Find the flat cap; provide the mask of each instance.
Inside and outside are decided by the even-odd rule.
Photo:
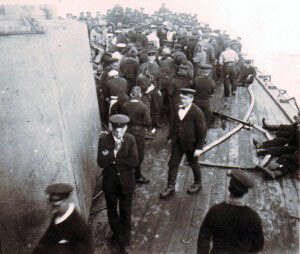
[[[254,183],[251,177],[247,174],[240,171],[232,171],[234,172],[229,172],[227,175],[231,176],[232,180],[231,184],[237,184],[246,189],[255,187],[254,186]]]
[[[64,199],[70,196],[70,194],[73,190],[73,188],[71,185],[64,183],[55,183],[57,184],[52,184],[47,187],[45,191],[45,193],[49,195],[49,200],[52,201],[59,201]]]
[[[128,116],[121,114],[116,114],[111,116],[110,116],[109,120],[114,126],[118,126],[121,127],[126,125],[129,121],[130,120]]]
[[[150,49],[147,51],[147,55],[154,55],[158,52],[154,49]]]
[[[180,64],[178,67],[178,69],[190,69],[191,67],[185,64]]]
[[[205,70],[206,69],[207,70],[212,69],[212,65],[203,63],[200,65],[200,68]]]
[[[194,95],[196,92],[196,90],[188,88],[181,88],[180,91],[180,93],[186,95],[186,94],[190,94]]]
[[[174,46],[174,48],[182,48],[182,45],[178,43],[177,42]]]

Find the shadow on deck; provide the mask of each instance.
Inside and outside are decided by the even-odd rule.
[[[205,215],[210,207],[225,200],[227,195],[228,181],[226,174],[227,170],[222,168],[202,167],[202,174],[203,190],[195,195],[189,195],[186,191],[193,181],[192,169],[183,164],[179,168],[175,195],[167,200],[159,200],[159,193],[166,187],[169,151],[166,136],[166,128],[163,128],[154,140],[147,142],[146,147],[146,153],[143,165],[143,173],[152,180],[148,185],[137,186],[135,193],[132,211],[132,241],[131,248],[133,253],[196,253],[197,240],[198,232]],[[255,179],[256,187],[245,196],[245,203],[258,212],[262,219],[265,238],[265,246],[262,253],[298,253],[299,248],[298,239],[299,220],[298,209],[299,201],[298,182],[293,180],[290,176],[276,181],[266,181],[260,173],[253,170],[248,171]],[[257,157],[252,142],[253,137],[263,141],[265,137],[260,132],[254,129],[250,131],[243,129],[226,141],[201,156],[200,161],[212,162],[218,164],[234,164],[252,168],[262,160]],[[273,124],[289,122],[274,102],[256,81],[252,87],[256,97],[254,108],[248,120],[261,126],[261,117],[266,117],[267,121]],[[236,96],[224,101],[222,87],[219,86],[213,99],[214,103],[214,109],[229,115],[242,119],[250,103],[249,95],[246,88],[239,87]],[[110,230],[107,222],[106,209],[89,217],[93,230],[96,253],[113,253],[107,243],[110,236]],[[232,122],[228,122],[225,130],[221,129],[218,122],[209,130],[207,138],[208,143],[222,136],[238,124]],[[104,197],[95,200],[93,210],[105,207]]]

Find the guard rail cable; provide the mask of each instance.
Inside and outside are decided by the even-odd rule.
[[[299,112],[299,107],[295,98],[296,97],[291,97],[287,94],[286,90],[280,89],[271,83],[271,75],[264,75],[261,71],[257,70],[257,71],[260,75],[254,78],[258,81],[258,82],[269,95],[279,108],[286,117],[291,124],[294,120],[286,111],[282,106],[282,103],[287,103],[298,112]],[[275,98],[270,91],[271,90],[277,90],[278,94],[277,97],[279,98]]]

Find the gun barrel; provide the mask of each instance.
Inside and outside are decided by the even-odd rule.
[[[251,126],[253,125],[249,122],[246,122],[242,120],[226,115],[215,111],[213,111],[213,115],[214,114],[222,118],[225,118],[230,119],[234,121],[238,122],[246,126]]]

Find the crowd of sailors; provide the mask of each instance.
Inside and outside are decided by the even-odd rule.
[[[194,182],[186,191],[192,195],[202,190],[201,174],[198,160],[206,140],[207,129],[213,124],[214,118],[211,108],[210,99],[216,87],[224,84],[224,97],[236,96],[237,86],[247,86],[253,82],[256,72],[251,60],[245,59],[242,50],[241,38],[232,39],[226,31],[212,30],[208,24],[198,22],[197,15],[170,12],[164,5],[152,15],[145,14],[143,9],[137,10],[116,6],[104,16],[97,12],[95,18],[89,13],[80,13],[79,17],[68,13],[67,17],[87,24],[101,119],[105,130],[99,139],[98,156],[98,164],[103,170],[103,187],[107,208],[108,221],[113,234],[111,243],[116,245],[119,253],[130,253],[131,213],[135,184],[146,184],[150,181],[141,170],[145,148],[145,138],[153,139],[157,130],[166,124],[169,128],[168,137],[171,144],[171,155],[168,164],[169,168],[166,188],[160,194],[160,198],[166,199],[175,194],[175,187],[178,168],[184,154],[193,171]],[[252,180],[247,174],[237,171],[230,174],[231,179],[229,185],[230,199],[212,207],[205,217],[199,232],[197,247],[197,253],[209,253],[211,238],[213,242],[213,253],[257,253],[263,248],[264,242],[261,219],[256,212],[242,204],[242,198],[254,185]],[[73,215],[74,208],[68,200],[69,195],[72,190],[69,185],[62,184],[48,189],[49,199],[62,222],[55,219],[36,249],[36,253],[92,253],[92,248],[84,223],[78,219],[78,214]],[[258,155],[270,154],[278,157],[278,166],[275,171],[269,170],[272,177],[295,170],[298,162],[297,123],[290,125],[270,126],[263,121],[263,128],[276,132],[276,139],[260,143],[254,140]],[[63,244],[56,244],[63,238],[71,252],[58,252]],[[56,252],[47,252],[51,247]],[[80,223],[78,231],[76,219]],[[67,234],[58,233],[59,229]]]

